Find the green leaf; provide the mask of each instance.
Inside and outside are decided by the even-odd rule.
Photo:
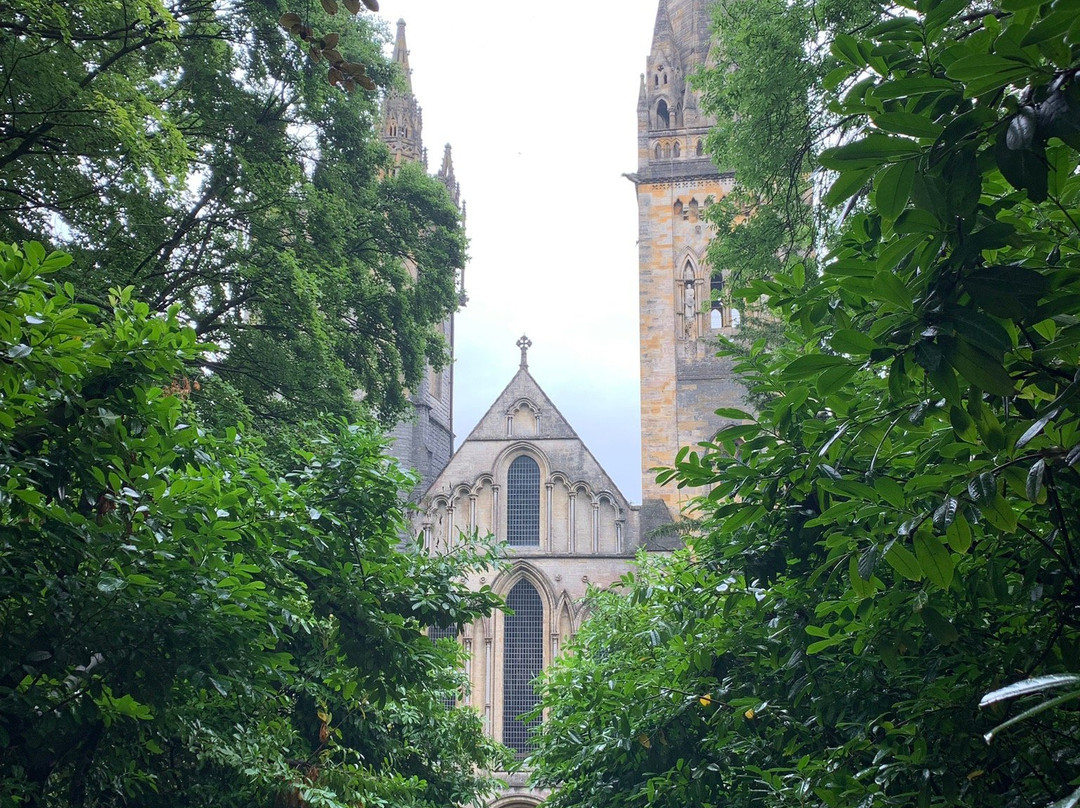
[[[728,407],[716,409],[715,414],[721,418],[730,418],[744,420],[755,420],[755,416],[740,409]]]
[[[950,424],[958,437],[965,442],[975,444],[978,439],[978,433],[974,421],[965,410],[958,406],[951,406],[949,412]]]
[[[1010,699],[1034,693],[1041,693],[1049,690],[1068,685],[1075,685],[1080,686],[1080,675],[1074,674],[1050,674],[1023,680],[992,691],[984,695],[980,701],[978,707],[983,708]]]
[[[947,316],[952,322],[958,336],[970,344],[978,346],[999,356],[1012,347],[1012,341],[1005,329],[996,321],[981,312],[966,306],[959,306],[948,310]]]
[[[1014,150],[1009,148],[1007,141],[1007,131],[1003,130],[994,149],[994,155],[998,168],[1007,181],[1016,188],[1027,191],[1029,199],[1033,202],[1042,202],[1047,198],[1049,185],[1049,167],[1047,162],[1045,146],[1041,140],[1036,140],[1029,148]]]
[[[1007,86],[1016,82],[1023,82],[1034,69],[1029,66],[997,55],[984,53],[972,55],[958,59],[945,70],[947,76],[965,83],[965,97],[973,97]]]
[[[782,372],[782,376],[793,379],[799,379],[813,377],[830,368],[841,366],[851,366],[851,361],[843,357],[825,354],[809,354],[797,358],[787,365]]]
[[[990,731],[984,734],[984,740],[989,744],[996,734],[1016,724],[1027,720],[1043,712],[1080,697],[1080,688],[1069,693],[1056,696],[1031,707],[1003,722]],[[1068,804],[1068,797],[1064,804]]]
[[[982,350],[963,340],[956,340],[946,337],[940,337],[939,342],[943,348],[943,354],[952,366],[969,382],[985,392],[1002,396],[1011,396],[1015,389],[1015,382],[999,360]]]
[[[880,299],[890,302],[909,312],[912,308],[913,300],[911,294],[902,280],[890,271],[884,270],[874,276],[874,285]]]
[[[938,508],[934,511],[933,518],[934,527],[940,532],[946,532],[949,527],[953,524],[958,512],[958,508],[959,504],[956,498],[948,496]]]
[[[964,288],[971,296],[975,303],[992,315],[1019,320],[1023,319],[1032,313],[1049,290],[1049,281],[1044,275],[1036,270],[1016,265],[996,265],[977,269],[964,276],[962,282]]]
[[[818,375],[815,385],[819,397],[825,397],[837,391],[853,377],[858,369],[853,363],[839,366],[827,368]]]
[[[943,589],[948,589],[952,582],[954,571],[954,565],[951,555],[948,550],[937,537],[925,531],[920,531],[914,536],[913,543],[916,557],[921,568],[931,582]]]
[[[862,139],[839,147],[825,150],[819,157],[820,164],[827,168],[842,171],[853,168],[876,167],[885,162],[891,162],[915,156],[919,153],[920,148],[917,142],[904,138],[891,136],[879,133],[871,133]]]
[[[836,207],[866,187],[873,175],[879,170],[877,166],[841,171],[830,187],[824,198],[824,204],[828,207]]]
[[[960,636],[954,625],[938,611],[932,607],[926,606],[921,611],[921,616],[924,623],[936,640],[943,645],[947,645],[956,642]]]
[[[974,503],[981,506],[987,504],[992,501],[997,494],[997,484],[993,475],[987,472],[983,472],[972,478],[968,483],[967,488],[969,495]]]
[[[873,97],[882,101],[908,97],[915,97],[932,93],[955,92],[957,85],[950,81],[942,78],[934,78],[919,76],[914,76],[890,80],[883,82],[872,90]]]
[[[1046,466],[1045,459],[1039,458],[1031,467],[1027,476],[1026,485],[1026,493],[1028,500],[1034,503],[1038,503],[1045,500],[1044,482],[1045,468]]]
[[[859,558],[854,554],[849,557],[848,572],[849,582],[853,590],[859,598],[865,598],[873,595],[875,588],[869,577],[864,578],[861,574],[859,567]]]
[[[866,61],[863,57],[858,46],[858,42],[853,36],[843,33],[839,33],[834,37],[830,47],[832,54],[838,58],[848,62],[856,67],[862,67],[866,66]]]
[[[124,579],[109,575],[104,575],[99,580],[97,586],[100,591],[106,593],[114,593],[126,587],[129,583]]]
[[[920,581],[923,577],[923,570],[916,556],[898,542],[893,541],[884,555],[885,559],[894,570],[907,579],[914,581]]]
[[[879,346],[875,341],[862,332],[849,329],[839,329],[830,339],[830,346],[839,353],[855,355],[867,355]]]
[[[902,508],[905,502],[903,490],[899,484],[894,480],[888,477],[880,477],[874,480],[874,489],[891,505],[896,508]]]
[[[987,522],[1005,533],[1010,533],[1016,530],[1017,524],[1017,516],[1007,500],[998,493],[988,504],[981,507],[980,511]]]
[[[970,526],[966,519],[962,513],[958,513],[954,521],[949,526],[946,532],[946,538],[952,550],[960,554],[964,554],[970,549],[972,542],[972,534]]]
[[[923,138],[937,138],[944,129],[943,125],[934,122],[923,115],[901,111],[891,111],[872,115],[871,119],[876,126],[888,132]]]
[[[893,221],[902,213],[909,199],[916,170],[916,162],[912,160],[906,160],[888,167],[877,176],[874,199],[879,211],[884,218]]]

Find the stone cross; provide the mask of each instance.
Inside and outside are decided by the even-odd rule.
[[[523,335],[515,344],[520,348],[521,352],[520,368],[524,369],[528,369],[527,358],[527,351],[532,346],[532,342],[527,336]]]

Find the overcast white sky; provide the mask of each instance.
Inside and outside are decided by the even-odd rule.
[[[637,211],[633,185],[621,175],[636,170],[636,102],[650,43],[658,0],[591,0],[561,5],[512,0],[381,0],[381,13],[392,33],[399,18],[405,19],[414,91],[423,109],[423,136],[433,173],[440,166],[444,143],[452,143],[455,170],[467,208],[470,259],[465,277],[469,303],[456,319],[455,428],[459,445],[517,370],[520,354],[514,342],[524,333],[534,342],[528,360],[531,372],[631,502],[640,502],[640,423],[638,405]]]

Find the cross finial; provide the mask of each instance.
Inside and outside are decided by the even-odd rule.
[[[532,346],[532,342],[527,336],[523,335],[515,344],[520,348],[521,352],[520,368],[524,369],[528,369],[527,356],[527,351]]]

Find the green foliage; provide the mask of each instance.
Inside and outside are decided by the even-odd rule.
[[[326,63],[315,64],[278,23],[285,4],[178,0],[65,4],[48,0],[15,0],[0,8],[0,90],[7,113],[0,125],[0,239],[12,241],[48,236],[51,246],[71,252],[80,272],[68,275],[82,299],[104,303],[111,288],[130,286],[156,312],[177,304],[200,338],[217,344],[220,350],[200,357],[243,406],[223,413],[219,401],[207,401],[203,411],[227,425],[241,412],[255,416],[260,431],[284,429],[319,411],[351,416],[360,408],[353,393],[363,389],[366,410],[391,424],[407,405],[402,390],[418,386],[427,361],[440,366],[447,349],[437,327],[456,306],[455,275],[466,260],[461,218],[441,184],[411,166],[397,174],[372,124],[379,116],[375,95],[360,91],[348,95],[326,83]],[[395,77],[380,51],[381,37],[366,16],[327,16],[317,3],[303,10],[312,25],[340,31],[334,52],[366,70],[383,87]]]
[[[270,473],[260,442],[235,427],[215,436],[202,426],[188,397],[198,384],[189,367],[201,357],[195,333],[174,308],[159,316],[126,289],[112,293],[107,309],[77,302],[71,283],[48,284],[42,275],[61,272],[70,259],[29,242],[23,249],[0,247],[0,805],[268,805],[274,800],[313,806],[463,804],[478,799],[492,784],[482,772],[501,760],[473,712],[447,709],[443,701],[461,685],[457,649],[429,641],[424,626],[469,622],[498,605],[490,590],[470,591],[461,583],[467,571],[493,564],[494,550],[477,544],[452,557],[432,557],[398,543],[407,526],[402,493],[412,481],[387,458],[376,428],[327,420],[311,424],[291,474]]]
[[[836,66],[824,81],[822,120],[842,121],[847,135],[819,155],[832,186],[816,190],[833,222],[811,235],[788,232],[791,242],[822,257],[820,271],[794,254],[782,256],[785,271],[748,283],[744,296],[764,302],[783,338],[742,349],[738,365],[757,406],[755,418],[721,431],[713,442],[684,450],[667,479],[711,491],[697,502],[703,530],[693,549],[625,581],[625,592],[594,597],[595,622],[582,632],[577,655],[559,664],[543,688],[550,716],[536,760],[538,781],[558,788],[553,805],[1039,805],[1072,806],[1080,796],[1080,726],[1074,697],[1080,642],[1075,606],[1080,577],[1080,339],[1080,173],[1072,127],[1080,112],[1073,88],[1080,57],[1072,3],[1006,2],[999,8],[923,0],[891,8],[873,25],[823,28]],[[729,75],[765,69],[748,54]],[[799,161],[772,170],[803,171]],[[769,188],[750,188],[769,201]]]

